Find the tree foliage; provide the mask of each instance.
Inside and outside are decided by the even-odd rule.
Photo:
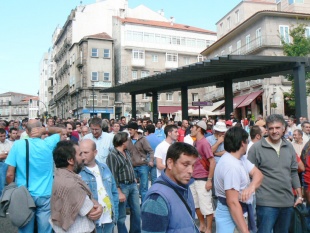
[[[286,43],[283,37],[280,38],[283,46],[283,49],[284,55],[289,56],[308,56],[310,53],[310,37],[306,37],[306,24],[297,24],[297,26],[291,25],[291,29],[289,34],[292,39],[292,43]],[[295,96],[294,81],[294,77],[291,75],[287,75],[288,80],[292,82],[292,85],[289,93],[284,93],[285,98],[288,99],[287,102],[289,107],[291,108],[295,108]],[[309,94],[310,90],[309,82],[307,82],[307,94]],[[310,80],[310,74],[308,71],[306,75],[306,80]]]

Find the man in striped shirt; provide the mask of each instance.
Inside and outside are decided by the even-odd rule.
[[[115,179],[119,195],[119,217],[117,222],[118,232],[121,233],[128,233],[125,223],[126,217],[126,205],[128,200],[131,212],[130,219],[130,232],[135,233],[141,233],[141,226],[140,219],[141,217],[139,201],[139,193],[135,179],[134,170],[131,161],[131,157],[129,152],[127,149],[128,139],[128,133],[124,132],[120,132],[114,135],[113,142],[114,148],[110,153],[107,158],[106,163],[110,169]]]

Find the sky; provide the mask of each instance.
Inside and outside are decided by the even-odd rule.
[[[39,65],[44,53],[52,46],[52,35],[57,26],[63,26],[71,10],[80,4],[80,0],[7,0],[1,2],[0,13],[0,29],[1,33],[0,40],[0,78],[1,82],[0,89],[0,93],[4,93],[10,91],[33,95],[37,95],[39,89],[40,83]],[[216,22],[220,19],[242,0],[193,0],[189,1],[181,0],[128,0],[129,7],[133,8],[142,4],[155,11],[163,9],[166,18],[174,17],[176,23],[199,27],[213,31],[216,31]],[[96,0],[83,0],[82,4],[91,4],[96,2]]]

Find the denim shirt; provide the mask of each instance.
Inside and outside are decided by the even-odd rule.
[[[98,165],[102,179],[103,184],[110,199],[112,206],[112,210],[113,214],[112,219],[114,223],[116,223],[118,219],[118,212],[119,198],[117,189],[115,181],[110,170],[106,164],[101,163],[96,160],[96,164]],[[96,179],[92,172],[87,169],[87,167],[84,167],[82,171],[80,173],[82,179],[89,187],[93,195],[94,199],[98,200],[98,196]]]

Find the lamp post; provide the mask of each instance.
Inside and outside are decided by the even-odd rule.
[[[77,106],[76,114],[78,120],[79,119],[78,110],[78,99],[79,89],[76,89],[76,98],[77,102],[76,100]]]
[[[92,89],[93,101],[93,119],[94,117],[94,82],[92,85]]]

